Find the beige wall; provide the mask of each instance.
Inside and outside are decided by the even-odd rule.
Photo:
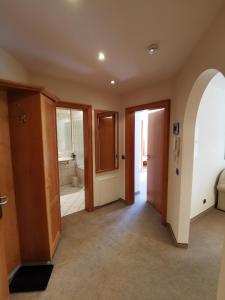
[[[173,94],[174,80],[170,79],[172,80],[166,80],[144,88],[135,90],[135,91],[125,94],[127,95],[120,96],[121,106],[122,104],[122,123],[123,145],[122,144],[123,153],[125,153],[125,108],[142,104],[159,101],[162,100],[170,99],[171,101],[171,107],[172,109]],[[123,170],[122,168],[123,176],[123,192],[122,197],[125,198],[125,163],[123,160]],[[171,108],[171,112],[172,114],[172,110]]]
[[[169,98],[172,99],[171,104],[171,124],[176,121],[181,122],[181,143],[182,141],[182,136],[184,117],[186,106],[194,83],[201,73],[208,69],[217,69],[225,75],[225,39],[223,38],[225,25],[225,9],[223,9],[210,28],[201,39],[193,50],[191,54],[186,62],[173,80],[165,81],[154,85],[148,88],[138,90],[123,96],[123,106],[126,107],[135,105]],[[187,201],[181,197],[181,186],[184,169],[182,167],[182,150],[181,152],[181,156],[178,161],[174,161],[172,148],[173,144],[173,137],[171,131],[170,138],[170,153],[169,176],[169,186],[168,209],[167,218],[171,225],[178,242],[187,244],[189,237],[190,201],[192,197]],[[180,169],[180,176],[176,175],[175,171],[177,167]],[[184,188],[186,187],[185,181],[183,182]],[[186,161],[186,165],[191,162]],[[182,142],[181,144],[181,151],[182,149]]]
[[[182,123],[184,119],[186,104],[192,100],[189,96],[194,83],[201,73],[208,69],[215,69],[221,72],[225,75],[225,41],[224,37],[225,25],[225,9],[223,9],[203,38],[201,39],[186,63],[178,75],[176,81],[176,85],[174,103],[174,107],[175,117],[180,119]],[[183,196],[189,187],[186,182],[187,178],[182,179],[176,187],[173,181],[174,176],[171,177],[170,182],[172,192],[169,198],[169,204],[171,211],[170,219],[179,218],[176,229],[176,236],[180,242],[188,242],[189,232],[190,202]],[[220,300],[225,299],[224,279],[225,269],[225,247],[223,253],[224,257],[219,282],[219,291],[217,299]],[[186,157],[182,157],[182,164],[180,164],[181,169],[181,173],[185,173],[187,171],[183,168]],[[212,74],[209,74],[208,83]]]
[[[175,121],[181,122],[181,156],[178,162],[174,162],[172,150],[173,138],[171,133],[170,147],[169,186],[168,211],[167,218],[171,225],[178,242],[187,244],[189,237],[190,202],[182,196],[188,187],[183,177],[187,167],[184,163],[186,157],[183,156],[184,152],[182,148],[183,136],[183,125],[186,107],[192,96],[191,91],[196,80],[202,72],[208,69],[215,69],[220,71],[225,75],[225,41],[224,37],[225,25],[225,9],[223,9],[210,28],[200,40],[179,72],[174,80],[170,80],[159,83],[145,89],[141,89],[128,94],[122,97],[118,98],[109,94],[64,81],[51,79],[40,76],[32,76],[30,80],[34,83],[43,84],[48,88],[54,92],[65,101],[79,102],[83,103],[92,104],[94,108],[111,109],[122,111],[124,107],[170,98],[172,99],[171,114],[171,124]],[[124,183],[122,184],[124,177],[124,163],[121,163],[119,171],[97,176],[95,176],[95,197],[96,205],[113,200],[112,198],[120,195],[124,195]],[[124,150],[124,116],[122,116],[120,122],[120,142],[121,148],[120,154]],[[8,78],[13,75],[11,71],[8,74],[8,68],[2,73]],[[24,80],[24,75],[18,71],[20,69],[17,65],[18,78],[21,76],[20,82]],[[180,168],[181,176],[176,176],[175,171],[176,167]],[[110,197],[106,197],[109,188],[110,192]],[[224,295],[221,294],[219,299],[224,299]],[[9,70],[12,70],[10,63]],[[122,105],[119,104],[122,99]]]
[[[105,204],[113,201],[123,196],[123,185],[120,184],[123,180],[122,175],[122,163],[121,159],[122,145],[122,137],[121,114],[121,106],[118,98],[112,95],[105,92],[86,87],[76,83],[55,79],[50,78],[48,77],[31,74],[30,79],[31,83],[39,85],[44,85],[48,89],[53,92],[58,96],[64,101],[79,103],[88,104],[92,105],[93,109],[102,109],[120,111],[120,166],[119,170],[98,174],[95,173],[95,158],[94,161],[94,205],[97,206]],[[94,150],[94,114],[93,117],[93,152]]]
[[[9,80],[22,82],[27,83],[28,81],[28,73],[26,69],[11,55],[2,49],[0,47],[0,79],[5,79]]]
[[[188,102],[193,101],[192,97],[196,97],[196,94],[201,95],[211,78],[216,74],[216,70],[221,71],[225,76],[225,41],[224,37],[225,31],[225,9],[223,9],[210,28],[201,39],[193,50],[187,61],[177,75],[174,81],[174,89],[171,90],[172,100],[171,123],[178,120],[181,124],[181,156],[177,163],[173,158],[172,148],[173,138],[171,134],[170,143],[170,157],[169,180],[168,215],[167,216],[168,222],[170,222],[178,242],[183,243],[187,243],[189,239],[190,213],[190,209],[191,197],[187,198],[183,197],[190,189],[190,185],[185,181],[191,179],[182,175],[189,172],[186,170],[191,162],[183,154],[185,149],[182,149],[183,135],[183,125],[185,113]],[[144,93],[144,89],[137,93],[133,93],[132,97],[124,97],[125,106],[129,106],[134,104],[147,102],[145,97],[140,96]],[[162,84],[160,89],[160,85],[156,85],[151,89],[149,89],[149,102],[153,101],[152,94],[156,96],[154,100],[165,98],[165,94],[164,87],[169,85]],[[192,88],[197,79],[204,71],[210,69],[214,69],[204,76],[200,81],[198,93],[191,94]],[[220,281],[220,291],[218,299],[225,299],[225,292],[221,285],[224,285],[225,264],[223,264]],[[176,176],[175,171],[179,166],[181,176]],[[197,115],[197,110],[199,103],[197,103],[195,112]],[[194,114],[192,119],[189,122],[195,121]],[[187,135],[193,132],[186,130]],[[195,98],[196,102],[201,100]]]
[[[212,25],[209,30],[194,49],[192,54],[182,69],[177,76],[173,112],[174,110],[174,117],[180,120],[183,125],[185,109],[188,102],[192,101],[191,97],[189,97],[193,85],[202,72],[208,69],[216,69],[225,74],[225,58],[224,60],[225,46],[224,32],[225,24],[225,8]],[[186,193],[185,189],[187,185],[187,181],[186,177],[182,182],[182,176],[176,186],[173,181],[170,181],[172,193],[169,198],[172,215],[170,217],[174,219],[179,217],[178,226],[176,229],[176,236],[180,242],[187,242],[189,234],[190,201],[188,201],[182,196]],[[188,159],[184,157],[180,161],[181,174],[185,174],[186,170],[184,167],[184,161]]]

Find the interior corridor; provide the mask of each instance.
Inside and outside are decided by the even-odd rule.
[[[54,258],[54,270],[47,291],[39,293],[17,294],[12,295],[12,300],[54,300],[111,300],[135,300],[140,299],[145,300],[212,300],[216,299],[216,294],[224,232],[225,221],[224,212],[213,210],[205,216],[200,218],[192,224],[191,229],[190,245],[188,250],[174,247],[167,228],[160,225],[160,218],[157,212],[147,203],[137,199],[135,205],[126,206],[121,201],[108,205],[91,213],[84,211],[63,218],[63,228],[62,239],[59,245]]]

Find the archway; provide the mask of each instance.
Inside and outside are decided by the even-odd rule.
[[[197,78],[189,96],[185,112],[183,127],[182,147],[181,168],[181,183],[180,198],[179,221],[179,225],[178,240],[184,243],[188,243],[189,239],[190,222],[191,204],[192,193],[193,173],[194,150],[195,138],[195,128],[197,115],[199,107],[202,97],[210,82],[219,74],[223,75],[217,70],[213,69],[209,69],[200,74],[201,75]]]

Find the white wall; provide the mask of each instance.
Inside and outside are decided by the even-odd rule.
[[[111,172],[106,172],[98,174],[95,173],[95,154],[94,131],[94,113],[93,116],[93,151],[94,185],[94,205],[97,206],[105,204],[124,197],[124,188],[122,174],[122,168],[123,164],[121,159],[122,149],[122,143],[123,135],[122,137],[121,114],[121,105],[117,97],[103,91],[86,87],[82,85],[67,81],[55,79],[48,77],[39,75],[31,74],[30,79],[32,84],[42,85],[46,87],[50,91],[51,91],[61,98],[63,102],[64,101],[87,104],[92,105],[92,109],[99,109],[114,110],[120,112],[119,129],[119,140],[120,150],[119,152],[120,156],[119,165],[120,165],[119,169]]]
[[[15,81],[27,83],[28,81],[28,73],[26,69],[11,55],[2,49],[0,47],[0,79],[3,79]]]
[[[225,7],[224,7],[211,25],[210,27],[194,48],[191,54],[176,77],[173,104],[173,114],[172,119],[181,121],[181,156],[178,165],[180,169],[180,176],[175,176],[175,164],[173,163],[171,167],[169,179],[168,220],[171,224],[175,235],[177,239],[180,243],[186,243],[189,241],[190,219],[191,202],[190,187],[193,171],[190,167],[192,163],[190,147],[186,141],[184,145],[185,137],[184,133],[190,135],[195,134],[189,131],[194,118],[185,118],[185,112],[189,105],[193,100],[192,96],[196,96],[191,93],[197,79],[203,74],[205,78],[200,78],[200,84],[198,88],[201,89],[207,76],[210,77],[210,72],[206,71],[213,69],[218,70],[225,74],[225,62],[224,58],[225,46],[225,41],[222,37],[224,36],[225,20]],[[194,102],[200,101],[199,99],[195,98]]]
[[[203,95],[199,108],[196,121],[195,140],[194,162],[193,169],[192,202],[191,205],[191,219],[215,204],[215,186],[218,175],[225,166],[225,89],[225,79],[222,74],[217,74],[211,81],[207,87]],[[206,199],[206,204],[203,204],[203,199]]]

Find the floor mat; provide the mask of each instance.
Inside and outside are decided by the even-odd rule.
[[[42,291],[46,289],[54,266],[53,264],[47,264],[45,265],[25,266],[21,266],[17,271],[14,276],[11,282],[9,287],[10,289],[10,293],[29,292],[38,291]]]

